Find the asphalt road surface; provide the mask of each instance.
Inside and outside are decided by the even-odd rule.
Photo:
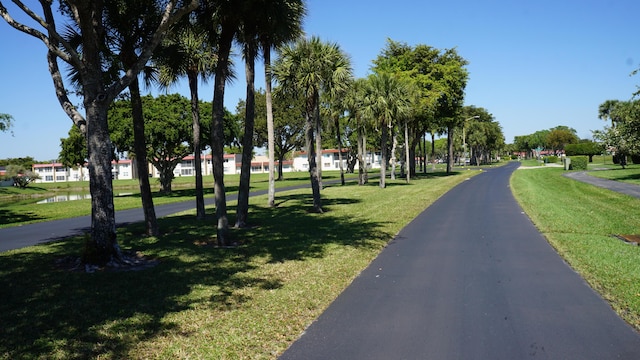
[[[557,254],[536,229],[514,199],[509,188],[509,177],[519,164],[512,163],[506,166],[485,171],[452,189],[407,226],[281,357],[281,359],[369,359],[565,359],[640,359],[640,335],[616,315],[609,305],[584,282]]]

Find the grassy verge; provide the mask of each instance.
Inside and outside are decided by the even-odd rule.
[[[563,170],[551,168],[520,170],[515,172],[511,180],[511,186],[516,197],[528,215],[559,253],[597,291],[604,296],[621,317],[640,330],[640,248],[626,243],[613,237],[612,234],[638,234],[640,230],[640,220],[634,215],[640,213],[640,200],[572,180],[561,176]]]
[[[81,237],[0,254],[0,288],[3,294],[0,309],[0,359],[80,359],[89,358],[112,359],[273,359],[285,349],[371,261],[395,234],[421,211],[452,187],[479,172],[465,171],[452,176],[431,176],[416,180],[408,185],[401,181],[389,181],[387,190],[378,189],[376,181],[367,186],[331,186],[322,191],[325,214],[307,213],[313,203],[308,189],[277,194],[278,207],[272,210],[261,205],[267,201],[262,197],[251,201],[250,220],[254,227],[243,230],[231,230],[231,236],[243,245],[233,249],[218,249],[209,245],[215,232],[212,209],[208,207],[209,221],[197,222],[192,212],[161,219],[161,229],[171,229],[160,237],[141,237],[142,228],[140,224],[119,229],[119,240],[124,250],[133,249],[159,260],[158,266],[140,271],[83,273],[64,271],[56,268],[56,261],[80,252]]]

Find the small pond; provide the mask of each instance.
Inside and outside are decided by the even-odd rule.
[[[80,193],[76,194],[61,194],[51,197],[37,201],[37,204],[44,204],[48,203],[61,202],[79,200],[91,199],[91,195],[88,193]],[[114,196],[128,196],[134,193],[129,192],[127,193],[122,193],[114,194]]]

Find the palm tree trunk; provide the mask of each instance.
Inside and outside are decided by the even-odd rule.
[[[136,157],[136,166],[143,210],[146,228],[146,234],[150,236],[156,236],[160,234],[159,225],[156,217],[150,185],[148,173],[148,167],[146,143],[145,131],[142,100],[141,100],[138,80],[134,79],[129,86],[131,100],[133,124],[134,142],[134,150]]]
[[[395,180],[395,174],[397,162],[396,155],[398,141],[397,140],[397,131],[396,133],[395,128],[396,127],[388,129],[392,132],[392,147],[390,157],[390,161],[391,169],[390,178],[391,180]]]
[[[380,188],[386,188],[385,180],[386,176],[387,158],[387,143],[388,131],[387,126],[383,124],[381,127],[382,128],[381,141],[381,162],[380,177],[379,184]]]
[[[241,173],[238,194],[236,225],[236,227],[241,228],[246,227],[248,215],[251,166],[252,155],[253,151],[253,140],[255,116],[255,89],[254,85],[255,77],[255,64],[256,50],[255,46],[251,44],[247,44],[247,52],[245,62],[245,71],[247,84],[246,93],[245,120],[245,126],[242,144],[243,149],[242,154]]]
[[[334,123],[336,131],[336,136],[338,148],[339,167],[340,171],[341,181],[341,185],[345,185],[344,169],[343,165],[342,150],[342,145],[340,132],[339,117],[340,116],[336,116],[334,120]]]
[[[306,143],[308,158],[310,176],[313,198],[313,212],[322,213],[321,199],[320,194],[320,182],[316,160],[315,135],[316,121],[314,117],[316,106],[315,104],[316,96],[311,99],[307,99],[306,124],[305,135],[306,133]]]
[[[199,105],[198,86],[197,79],[198,75],[197,72],[187,72],[190,91],[192,116],[193,122],[193,146],[194,156],[195,178],[196,211],[196,220],[203,220],[205,217],[205,211],[204,196],[202,172],[202,161],[201,154],[202,150],[201,141],[201,131]]]
[[[268,196],[268,207],[275,207],[275,168],[275,135],[273,114],[271,73],[270,69],[271,65],[271,45],[268,44],[263,45],[264,52],[265,89],[267,120],[268,143],[269,173]],[[280,160],[279,167],[279,180],[281,177],[282,159]]]
[[[406,182],[409,183],[410,181],[411,174],[412,168],[413,168],[415,172],[415,156],[413,156],[414,161],[410,163],[411,155],[412,151],[410,151],[409,142],[409,138],[408,123],[406,119],[404,121],[404,126],[405,148],[405,153],[406,159],[405,157],[406,169]],[[414,148],[416,147],[411,147]]]
[[[452,171],[454,159],[453,158],[453,126],[449,125],[447,127],[447,151],[448,157],[446,171],[447,174],[450,174]]]
[[[361,123],[357,130],[358,162],[358,184],[363,186],[366,182],[365,178],[366,170],[366,160],[365,162],[366,153],[364,135],[364,129]]]
[[[322,137],[321,130],[322,130],[320,113],[319,106],[319,100],[317,100],[315,107],[315,116],[314,114],[315,122],[315,135],[317,163],[317,175],[319,187],[320,191],[323,188],[322,183]]]
[[[213,122],[211,132],[212,164],[213,168],[215,200],[217,224],[217,242],[219,246],[229,246],[229,239],[227,238],[228,224],[224,178],[224,94],[226,82],[226,75],[233,38],[233,34],[229,29],[223,28],[219,43],[218,61],[216,65],[213,101]]]

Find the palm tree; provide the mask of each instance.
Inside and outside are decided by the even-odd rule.
[[[366,155],[366,137],[367,123],[364,118],[362,109],[364,104],[365,93],[364,91],[368,80],[361,78],[355,80],[347,92],[344,97],[344,104],[349,116],[349,120],[353,122],[357,132],[357,147],[358,169],[358,181],[359,185],[363,185],[367,183],[368,179],[367,172],[367,167],[365,159]]]
[[[263,53],[267,118],[268,147],[269,169],[268,202],[268,206],[275,207],[275,134],[273,114],[272,84],[271,65],[271,49],[279,46],[299,37],[302,33],[302,22],[306,12],[305,4],[303,0],[273,0],[267,1],[267,5],[263,9],[263,19],[268,19],[268,21],[260,26],[260,31],[258,35],[259,40]]]
[[[381,162],[380,187],[385,188],[385,183],[387,163],[387,146],[389,130],[394,127],[394,121],[408,115],[410,108],[409,90],[406,82],[402,82],[398,77],[385,72],[369,75],[368,82],[365,92],[365,101],[363,110],[368,117],[374,120],[381,132],[381,141],[380,145],[381,157]]]
[[[230,60],[232,45],[241,23],[244,2],[240,1],[224,0],[226,1],[206,1],[202,3],[199,21],[205,25],[210,33],[211,38],[216,38],[218,42],[218,55],[216,64],[212,106],[211,144],[217,228],[217,242],[219,246],[226,246],[231,245],[227,236],[228,228],[228,223],[224,176],[224,96],[226,84],[230,77]]]
[[[309,39],[301,38],[295,43],[281,49],[280,56],[274,65],[273,75],[285,91],[298,92],[302,93],[306,99],[305,114],[306,125],[305,129],[306,137],[306,148],[308,156],[310,178],[313,195],[313,211],[322,213],[320,194],[321,175],[316,160],[316,151],[321,151],[321,148],[317,149],[316,138],[319,134],[320,129],[319,108],[321,92],[330,93],[346,85],[346,80],[351,78],[352,71],[349,60],[336,43],[323,43],[317,36]]]
[[[212,76],[212,70],[215,66],[217,57],[210,34],[204,29],[191,19],[186,19],[179,24],[163,46],[159,56],[154,59],[160,70],[159,81],[163,87],[168,87],[177,82],[180,77],[186,75],[190,91],[191,108],[193,123],[193,148],[194,156],[196,195],[196,217],[199,221],[205,218],[205,212],[201,154],[204,147],[201,143],[202,136],[201,131],[198,86],[199,77],[204,81]]]
[[[105,3],[106,9],[105,25],[112,30],[114,41],[118,43],[120,48],[119,59],[126,69],[132,66],[137,62],[141,41],[151,36],[154,29],[152,25],[161,15],[156,7],[156,2],[151,0],[123,3],[111,2]],[[155,211],[149,179],[147,150],[145,132],[145,126],[139,80],[137,76],[128,86],[131,99],[131,106],[133,126],[133,153],[137,171],[147,235],[154,236],[159,235],[160,231]],[[146,86],[149,84],[154,75],[151,69],[145,66],[142,73]]]

